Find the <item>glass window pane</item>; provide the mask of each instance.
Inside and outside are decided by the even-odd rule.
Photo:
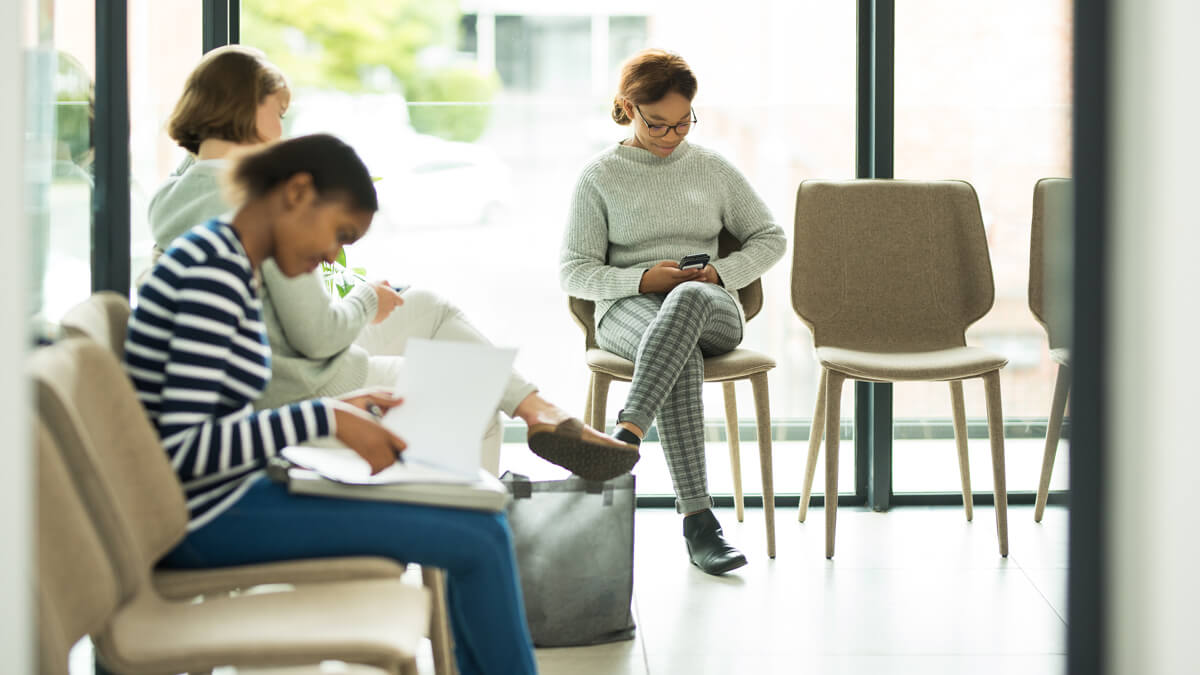
[[[165,132],[168,119],[182,91],[185,79],[202,55],[202,4],[193,0],[129,0],[129,74],[131,153],[131,287],[135,287],[137,279],[150,266],[153,241],[148,221],[149,202],[155,191],[186,156],[186,151],[174,144]]]
[[[1027,295],[1033,188],[1038,178],[1069,176],[1071,147],[1071,2],[961,3],[950,0],[904,0],[896,6],[896,116],[895,177],[918,179],[956,178],[969,181],[978,193],[989,245],[995,283],[995,305],[989,314],[968,330],[968,342],[1001,353],[1010,360],[1001,377],[1004,415],[1008,421],[1030,420],[1034,428],[1013,424],[1007,444],[1009,490],[1035,490],[1056,368],[1049,356],[1045,333],[1030,313]],[[957,492],[960,486],[950,423],[950,394],[944,383],[896,384],[894,488],[897,492]],[[981,380],[964,382],[967,415],[973,424],[970,446],[975,491],[991,491],[992,481]],[[1067,479],[1065,441],[1059,454],[1052,489],[1064,489]]]
[[[93,184],[93,155],[92,122],[94,115],[95,48],[95,4],[90,0],[60,0],[39,2],[30,28],[36,33],[35,47],[30,50],[27,99],[28,216],[33,242],[34,294],[30,305],[35,314],[35,330],[60,319],[66,310],[89,295],[91,286],[90,258],[91,200]]]
[[[419,26],[381,20],[418,5],[410,2],[360,2],[339,9],[334,23],[320,4],[308,4],[303,16],[281,1],[242,1],[242,42],[263,48],[292,80],[295,89],[287,133],[334,131],[358,149],[379,181],[381,211],[366,239],[346,251],[350,264],[393,282],[423,285],[447,296],[494,342],[520,346],[517,366],[550,399],[577,413],[583,410],[588,383],[583,336],[570,317],[558,279],[558,253],[574,183],[589,158],[628,134],[610,118],[620,64],[636,50],[653,45],[679,52],[692,64],[700,83],[692,141],[721,151],[748,176],[790,238],[796,186],[804,178],[850,178],[854,172],[855,10],[853,3],[780,0],[749,0],[733,10],[726,3],[700,2],[681,11],[678,3],[642,2],[536,4],[524,14],[484,2],[460,2],[464,15],[437,13],[443,3],[425,3]],[[790,308],[790,253],[763,278],[766,307],[749,325],[743,346],[771,354],[779,364],[770,379],[772,415],[775,421],[775,485],[777,493],[799,493],[819,370],[813,358],[811,336]],[[664,463],[650,443],[638,469],[640,494],[672,493]],[[708,443],[713,492],[731,491],[729,461],[723,441]],[[725,417],[721,386],[704,389],[711,439],[716,439]],[[742,447],[745,491],[760,491],[753,431]],[[513,447],[503,461],[535,475],[545,463]],[[844,443],[840,490],[854,491],[853,452]],[[740,417],[751,430],[754,408],[748,384],[738,384]],[[610,423],[620,408],[627,389],[615,384],[607,401]],[[853,388],[848,386],[842,407],[845,425],[853,418]],[[712,39],[714,21],[721,22],[721,40]]]

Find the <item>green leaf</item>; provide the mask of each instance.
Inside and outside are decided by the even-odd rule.
[[[337,263],[344,267],[346,266],[346,257],[344,248],[339,249],[338,255],[336,259]]]

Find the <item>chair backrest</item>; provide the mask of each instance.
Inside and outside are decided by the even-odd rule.
[[[101,631],[116,608],[126,599],[119,590],[115,571],[81,498],[58,446],[43,420],[38,419],[35,427],[37,504],[37,541],[38,673],[68,673],[68,654],[73,644],[85,635]]]
[[[572,317],[584,332],[586,349],[597,348],[595,336],[595,307],[594,302],[570,296],[568,297],[568,307]],[[763,304],[763,295],[761,279],[756,279],[749,285],[737,291],[747,322],[759,313]],[[742,243],[726,229],[722,229],[719,234],[718,243],[718,258],[722,258],[741,249]]]
[[[61,320],[64,336],[84,336],[95,340],[111,350],[119,358],[123,357],[127,326],[131,311],[128,299],[117,293],[110,291],[102,291],[94,294],[68,311]]]
[[[113,561],[123,586],[135,589],[148,581],[151,567],[184,537],[188,517],[182,488],[124,370],[110,350],[87,338],[70,338],[36,351],[29,361],[38,412],[53,433]]]
[[[992,271],[978,200],[972,185],[962,181],[913,181],[868,179],[840,181],[804,180],[797,193],[792,280],[792,302],[794,310],[813,332],[815,345],[881,352],[925,351],[965,345],[965,328],[986,314],[995,300]]]
[[[1062,322],[1050,320],[1046,305],[1046,247],[1048,241],[1069,236],[1071,229],[1073,194],[1072,181],[1066,178],[1043,178],[1036,183],[1034,191],[1031,234],[1028,298],[1030,310],[1036,319],[1045,329],[1052,349],[1064,348],[1067,342],[1059,327]]]

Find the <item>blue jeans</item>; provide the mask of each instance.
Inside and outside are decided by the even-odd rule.
[[[192,532],[162,561],[162,567],[198,569],[311,558],[371,555],[438,567],[447,571],[447,597],[459,672],[463,675],[490,673],[519,674],[537,672],[516,568],[511,535],[505,514],[394,503],[289,495],[285,486],[259,478],[239,501],[208,524]]]

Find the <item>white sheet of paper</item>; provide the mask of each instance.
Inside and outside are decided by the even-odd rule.
[[[478,475],[481,459],[481,439],[496,411],[505,386],[510,377],[516,350],[469,343],[411,339],[406,345],[404,371],[395,387],[397,394],[404,398],[404,403],[390,410],[383,419],[383,424],[403,439],[408,444],[404,456],[409,464],[422,463],[459,474],[472,479]]]

